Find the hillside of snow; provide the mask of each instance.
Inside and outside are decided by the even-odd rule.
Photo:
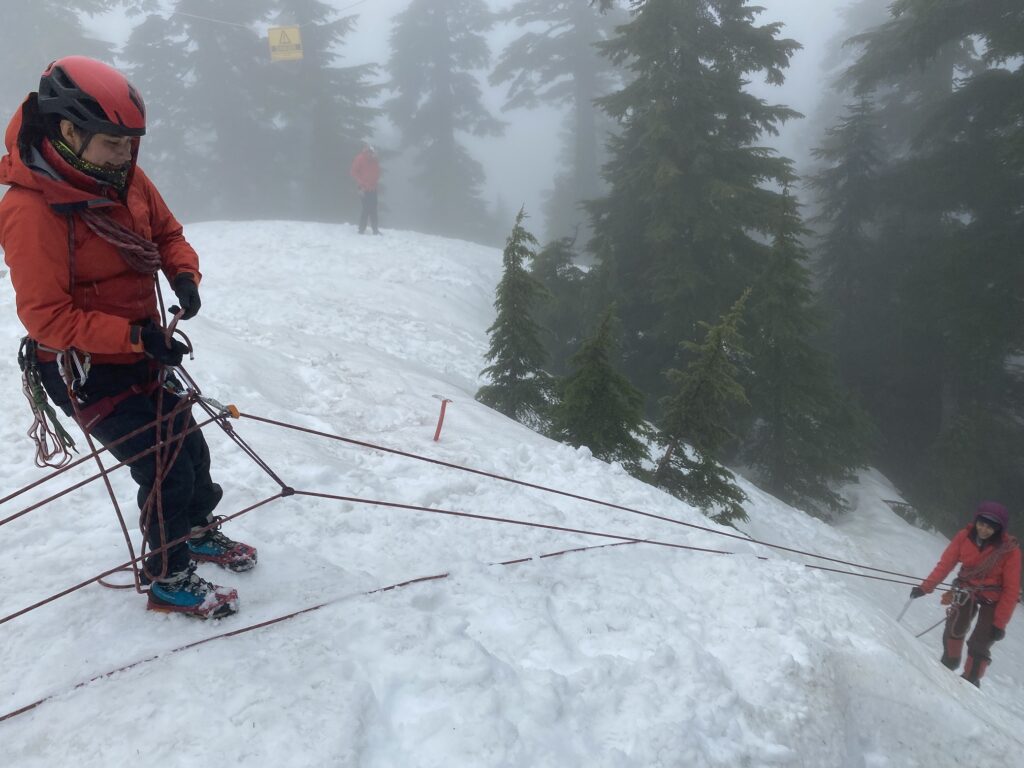
[[[143,596],[94,584],[0,625],[0,717],[45,698],[37,707],[0,723],[0,764],[8,768],[223,765],[358,768],[603,768],[804,766],[808,768],[1011,767],[1024,746],[1024,614],[1012,621],[980,691],[939,665],[940,629],[914,636],[943,617],[937,594],[917,601],[897,624],[910,587],[804,567],[810,558],[397,455],[241,418],[231,424],[284,482],[298,490],[476,514],[732,552],[724,555],[639,543],[610,546],[612,539],[356,502],[298,495],[273,501],[227,524],[226,533],[259,547],[259,567],[241,575],[201,566],[201,575],[239,590],[242,612],[223,621],[205,622],[147,612]],[[725,532],[686,505],[579,450],[550,441],[474,402],[501,264],[500,250],[405,232],[359,237],[352,226],[286,222],[211,223],[186,229],[203,262],[203,312],[183,325],[197,352],[186,366],[205,394],[254,415],[602,500]],[[126,546],[102,484],[92,483],[0,528],[0,619],[127,560]],[[883,478],[871,471],[847,491],[854,509],[830,526],[748,486],[751,538],[922,577],[935,564],[946,540],[903,523],[882,500],[899,497]],[[0,386],[0,499],[45,475],[35,468],[15,355],[20,335],[9,276],[0,279]],[[229,514],[276,494],[280,486],[216,428],[210,427],[214,477],[227,491],[218,513]],[[1,520],[95,472],[89,464],[0,505]],[[123,470],[113,475],[118,502],[135,525],[135,486]],[[322,604],[322,608],[252,631],[185,646]],[[433,441],[441,398],[451,399],[440,441]],[[382,592],[380,588],[442,573],[445,577]]]

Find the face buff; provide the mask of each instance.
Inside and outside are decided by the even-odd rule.
[[[51,144],[65,161],[77,170],[115,188],[118,193],[123,193],[127,183],[130,166],[126,166],[121,169],[107,169],[84,160],[75,154],[74,150],[62,141],[51,138]]]

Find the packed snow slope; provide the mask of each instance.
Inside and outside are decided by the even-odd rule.
[[[936,595],[916,601],[897,624],[909,587],[804,567],[813,560],[675,524],[242,418],[233,425],[287,485],[301,490],[465,512],[734,552],[724,555],[645,544],[607,546],[541,559],[543,553],[610,544],[610,539],[304,495],[273,501],[227,524],[227,533],[259,547],[259,567],[240,576],[203,565],[202,575],[240,590],[241,614],[210,624],[146,611],[142,596],[93,584],[0,626],[0,716],[43,698],[42,705],[0,723],[0,763],[7,768],[186,766],[618,768],[768,766],[933,768],[1019,765],[1024,729],[1024,616],[1016,616],[980,692],[939,664],[939,630],[914,638],[943,615]],[[609,501],[672,519],[717,528],[690,507],[571,447],[554,443],[475,402],[501,265],[499,250],[405,232],[359,237],[350,226],[284,222],[204,223],[186,230],[203,259],[203,312],[184,326],[197,352],[187,367],[205,394],[252,414]],[[126,548],[105,490],[94,482],[0,528],[0,618],[126,561]],[[932,567],[946,540],[903,523],[881,500],[897,494],[879,475],[868,473],[847,492],[854,508],[833,526],[807,516],[748,485],[751,537],[920,577]],[[1,393],[0,498],[45,475],[34,467],[15,355],[20,334],[9,277],[0,280]],[[278,485],[216,428],[210,429],[215,477],[227,490],[220,512],[230,514],[278,492]],[[2,519],[94,472],[88,465],[0,506]],[[282,622],[171,653],[176,648],[323,603],[327,606]],[[134,525],[134,484],[123,470],[113,476],[118,500]],[[452,399],[439,443],[433,441],[441,396]],[[380,592],[376,589],[445,572],[449,577]]]

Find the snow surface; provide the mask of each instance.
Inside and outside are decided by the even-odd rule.
[[[297,489],[490,515],[736,552],[729,557],[644,544],[613,545],[539,560],[540,554],[609,544],[608,539],[305,496],[274,501],[228,524],[227,532],[260,548],[259,568],[238,576],[203,565],[202,575],[240,590],[241,614],[209,624],[145,611],[142,596],[94,584],[0,626],[0,716],[48,696],[39,707],[0,723],[0,765],[12,767],[159,765],[429,767],[701,766],[914,767],[1019,765],[1024,731],[1024,631],[1013,622],[980,692],[939,664],[939,629],[917,640],[915,634],[943,617],[936,595],[916,601],[898,625],[908,587],[805,568],[808,560],[749,543],[389,454],[242,419],[233,426],[286,482]],[[695,510],[579,450],[553,443],[475,402],[501,259],[497,249],[403,232],[359,237],[351,226],[285,222],[203,223],[186,230],[203,259],[203,312],[185,325],[198,353],[188,368],[206,394],[254,414],[568,491],[717,529]],[[0,618],[128,559],[105,491],[95,482],[0,529]],[[946,540],[903,523],[881,500],[899,497],[882,476],[868,472],[848,493],[855,508],[830,527],[748,485],[751,537],[896,571],[924,575],[936,561]],[[14,351],[20,335],[9,278],[0,278],[0,392],[5,393],[0,438],[0,498],[44,475],[34,467]],[[227,490],[220,512],[229,514],[275,493],[278,486],[218,430],[208,429],[216,477]],[[1,519],[93,472],[89,465],[0,506]],[[267,627],[171,653],[182,646],[326,602],[325,607]],[[119,501],[134,524],[134,486],[123,470],[113,476]],[[440,397],[451,398],[440,442],[433,442]],[[370,594],[377,588],[445,572],[449,577]]]

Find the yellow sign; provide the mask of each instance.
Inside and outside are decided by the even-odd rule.
[[[269,29],[268,33],[271,57],[271,61],[301,60],[303,56],[301,37],[299,27],[274,27]]]

